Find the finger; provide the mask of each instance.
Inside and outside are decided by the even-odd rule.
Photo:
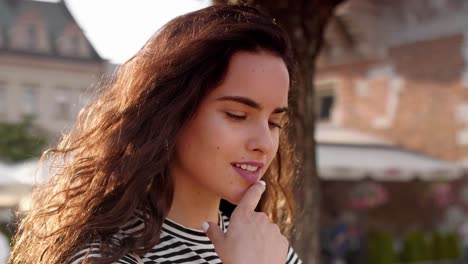
[[[258,204],[264,191],[265,191],[265,182],[261,181],[251,186],[246,192],[237,206],[238,207],[234,210],[239,210],[254,211]]]
[[[218,225],[210,222],[205,222],[202,224],[202,228],[205,232],[205,233],[211,241],[213,244],[215,248],[220,246],[221,245],[223,240],[224,240],[225,233],[222,231]]]

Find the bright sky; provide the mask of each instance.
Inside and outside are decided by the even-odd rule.
[[[211,0],[97,0],[65,0],[73,16],[100,55],[114,63],[123,63],[137,52],[152,34],[167,22],[176,16],[208,6]]]

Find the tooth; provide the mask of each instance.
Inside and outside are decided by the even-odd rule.
[[[248,170],[251,171],[255,171],[256,170],[255,166],[249,165]]]
[[[241,166],[242,169],[247,169],[247,165],[243,164]]]

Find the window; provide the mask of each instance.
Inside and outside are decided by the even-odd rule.
[[[67,96],[68,92],[66,88],[57,88],[55,92],[55,117],[61,120],[67,120],[69,119],[71,114],[70,111],[70,104],[69,99]]]
[[[37,42],[38,38],[36,26],[31,24],[26,27],[26,48],[29,50],[36,50],[37,48]]]
[[[79,36],[73,35],[72,37],[71,35],[69,42],[70,40],[70,55],[73,56],[78,56],[80,53],[80,40]]]
[[[1,26],[0,29],[0,47],[6,46],[5,45],[5,39],[4,34],[5,36],[5,31]]]
[[[0,117],[6,116],[8,108],[7,107],[7,90],[6,83],[2,82],[0,82]]]
[[[315,85],[315,112],[317,121],[326,122],[330,122],[332,119],[333,112],[335,104],[336,95],[335,94],[335,85],[331,82],[321,84],[319,83]]]
[[[91,101],[91,97],[90,92],[86,89],[82,89],[79,95],[78,96],[78,102],[77,106],[78,110],[79,111],[89,104]]]
[[[29,116],[33,116],[37,115],[39,109],[38,108],[38,87],[37,87],[33,85],[25,85],[23,91],[22,101],[23,114]]]

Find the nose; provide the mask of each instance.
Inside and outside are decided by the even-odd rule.
[[[273,134],[267,121],[266,125],[262,124],[257,125],[250,130],[247,142],[247,148],[252,151],[257,151],[261,152],[265,154],[269,154],[274,151],[277,145],[277,138]]]

